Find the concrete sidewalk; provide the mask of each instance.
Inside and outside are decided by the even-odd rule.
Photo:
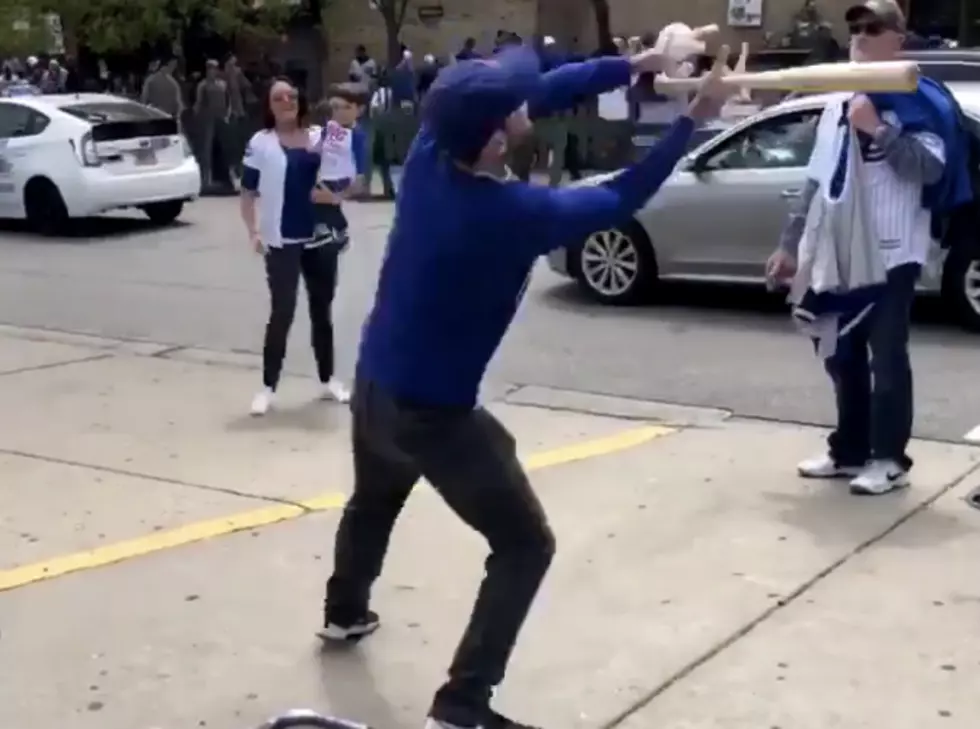
[[[351,650],[321,654],[314,638],[334,528],[350,478],[345,409],[311,400],[314,383],[297,377],[283,383],[284,409],[263,421],[241,415],[257,379],[249,360],[155,346],[3,330],[0,338],[0,728],[249,729],[271,713],[300,705],[356,717],[382,729],[417,727],[450,658],[482,574],[483,544],[452,517],[432,491],[419,488],[397,530],[375,603],[386,624],[379,633]],[[721,413],[524,387],[491,405],[513,430],[558,534],[558,558],[524,633],[499,700],[500,709],[548,727],[682,727],[766,729],[976,727],[980,719],[976,556],[980,551],[980,513],[966,507],[962,497],[977,484],[978,448],[915,442],[915,488],[880,499],[855,499],[838,486],[800,482],[791,466],[820,447],[823,433],[813,428],[727,418]]]

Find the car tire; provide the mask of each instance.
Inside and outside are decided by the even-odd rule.
[[[56,185],[47,178],[38,177],[30,180],[25,187],[24,194],[24,203],[25,215],[29,226],[38,233],[45,236],[55,236],[64,232],[69,219],[68,211],[61,194]]]
[[[649,301],[652,296],[658,276],[656,259],[653,246],[643,227],[634,220],[622,226],[593,234],[582,245],[575,248],[575,258],[572,271],[581,289],[589,296],[600,303],[617,306],[637,305]]]
[[[980,333],[980,246],[970,246],[964,245],[953,248],[944,264],[942,293],[945,302],[955,320],[966,330]]]
[[[167,225],[173,223],[181,215],[184,205],[184,201],[180,200],[173,200],[147,204],[142,209],[152,223],[159,225]]]

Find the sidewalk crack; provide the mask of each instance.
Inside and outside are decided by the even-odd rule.
[[[52,369],[71,365],[87,363],[111,358],[115,355],[112,353],[101,353],[93,355],[55,362],[51,362],[37,365],[27,366],[9,370],[0,371],[0,377],[3,377],[30,372]]]
[[[193,482],[114,467],[98,465],[74,460],[0,447],[0,454],[23,458],[56,465],[60,465],[96,471],[103,473],[128,477],[159,483],[217,493],[252,500],[294,507],[311,514],[315,511],[299,501],[278,497],[251,493],[234,489]]]
[[[599,729],[614,729],[645,708],[660,696],[744,638],[775,615],[794,603],[849,562],[893,533],[903,525],[932,506],[938,500],[980,471],[980,463],[976,463],[918,504],[876,535],[870,537],[820,571],[744,625],[690,661],[614,716],[599,725]]]

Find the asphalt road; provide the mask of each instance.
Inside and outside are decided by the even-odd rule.
[[[792,329],[780,299],[752,289],[676,285],[657,306],[635,309],[604,308],[585,301],[571,285],[541,265],[532,282],[519,317],[490,370],[488,380],[495,385],[532,384],[728,409],[749,416],[827,425],[832,414],[829,386],[807,343]],[[206,199],[191,206],[180,224],[164,228],[153,227],[137,214],[80,222],[70,239],[40,239],[12,223],[0,226],[0,323],[242,352],[259,352],[267,304],[262,263],[247,247],[233,199]],[[958,441],[980,421],[980,339],[945,323],[936,305],[925,303],[917,309],[913,341],[917,402],[917,435]],[[388,203],[351,206],[353,245],[344,260],[335,315],[340,373],[350,375],[361,324],[370,304],[392,210]],[[306,315],[300,310],[292,338],[288,367],[294,371],[311,372]],[[242,392],[242,408],[247,408],[252,392]]]

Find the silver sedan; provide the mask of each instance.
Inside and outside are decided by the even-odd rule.
[[[616,305],[636,304],[648,300],[659,282],[664,279],[765,284],[764,263],[774,248],[787,217],[789,204],[800,195],[820,113],[833,94],[798,97],[772,106],[718,134],[689,153],[661,189],[634,218],[619,227],[594,234],[578,246],[553,252],[548,258],[551,269],[575,279],[590,296],[601,303]],[[955,317],[966,327],[980,331],[980,244],[937,254],[936,265],[927,266],[920,283],[922,294],[941,295]],[[980,84],[976,83],[949,84],[976,134],[980,137]],[[576,184],[596,184],[616,173],[585,179]]]

